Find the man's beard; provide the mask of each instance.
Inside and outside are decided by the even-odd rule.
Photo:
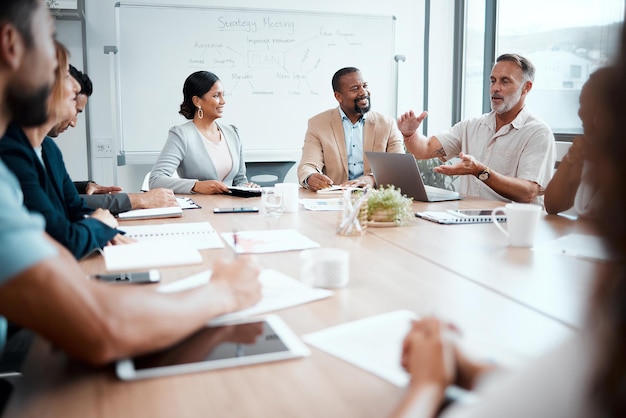
[[[355,99],[355,109],[356,113],[363,115],[369,111],[371,107],[371,100],[369,96],[367,96],[367,100],[368,102],[367,106],[363,107],[358,107],[358,102],[364,98],[359,98]]]
[[[48,118],[47,104],[50,91],[50,86],[43,86],[33,93],[28,95],[24,94],[24,91],[15,85],[12,85],[7,88],[6,97],[7,108],[11,114],[11,122],[24,127],[43,125]]]
[[[503,96],[503,101],[501,105],[497,108],[492,104],[492,110],[499,114],[505,113],[511,110],[519,101],[521,97],[523,86],[523,84],[517,91],[512,93],[513,94]]]

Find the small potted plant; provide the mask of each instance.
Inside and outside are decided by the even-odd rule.
[[[368,200],[368,221],[373,222],[395,223],[397,225],[403,225],[413,218],[412,202],[412,198],[409,198],[402,194],[400,189],[397,189],[392,185],[385,187],[381,185],[378,188],[371,190]]]

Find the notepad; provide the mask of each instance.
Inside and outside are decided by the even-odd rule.
[[[316,191],[317,194],[340,194],[344,192],[342,191],[349,190],[357,190],[361,188],[356,187],[352,187],[337,185],[331,185],[330,187],[322,189]]]
[[[143,219],[164,218],[181,217],[183,214],[183,210],[179,205],[174,207],[157,208],[139,209],[132,210],[118,214],[118,218],[121,220],[134,220]]]
[[[223,248],[224,246],[218,234],[214,229],[209,222],[197,222],[193,223],[171,223],[150,225],[130,226],[123,225],[118,228],[126,233],[126,236],[141,241],[157,241],[165,244],[171,247],[179,245],[191,247],[197,249]]]
[[[105,267],[107,271],[117,271],[133,269],[162,267],[178,265],[194,264],[198,264],[202,262],[202,258],[199,252],[191,246],[185,245],[170,246],[157,241],[148,241],[122,245],[105,246],[103,252],[105,263]]]
[[[241,186],[237,187],[231,186],[233,187],[229,187],[229,192],[225,193],[225,194],[237,197],[242,197],[246,198],[251,197],[260,197],[262,193],[262,189],[255,187],[243,187]]]
[[[458,210],[438,211],[416,212],[414,215],[423,219],[442,224],[461,224],[484,223],[488,223],[492,222],[491,209],[462,209]],[[496,220],[499,222],[506,222],[506,215],[499,214],[501,215],[496,215]]]
[[[310,287],[295,279],[273,269],[265,269],[260,272],[259,280],[262,285],[262,297],[260,301],[251,307],[217,317],[210,321],[209,325],[217,325],[248,317],[278,310],[302,304],[329,297],[334,293],[330,290]],[[212,274],[211,269],[184,279],[162,285],[157,288],[158,292],[166,293],[177,292],[204,285],[208,283]]]

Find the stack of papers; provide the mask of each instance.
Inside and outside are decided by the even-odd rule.
[[[258,303],[248,308],[235,312],[223,315],[210,321],[211,325],[223,324],[232,321],[306,303],[331,296],[333,292],[326,289],[313,288],[284,274],[272,269],[266,269],[261,271],[259,278],[262,285],[262,298]],[[164,293],[177,292],[204,285],[210,281],[212,270],[203,272],[178,281],[158,286],[157,291]]]

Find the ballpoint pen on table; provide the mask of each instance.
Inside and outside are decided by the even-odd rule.
[[[237,258],[238,256],[238,237],[236,229],[234,232],[233,230],[233,243],[234,257]]]

